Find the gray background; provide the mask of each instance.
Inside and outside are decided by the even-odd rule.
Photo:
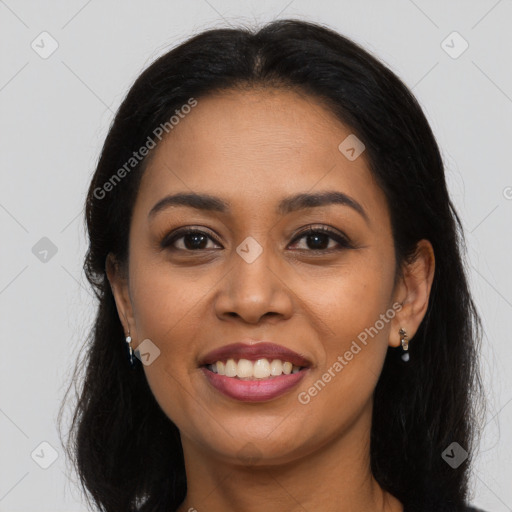
[[[468,248],[468,270],[477,303],[484,320],[483,369],[490,407],[472,482],[473,503],[491,512],[512,511],[512,345],[510,337],[512,310],[512,274],[510,270],[512,202],[512,177],[510,161],[512,126],[512,0],[452,1],[441,0],[351,1],[274,1],[206,0],[133,2],[82,0],[43,2],[16,0],[0,0],[0,54],[1,162],[0,217],[2,238],[0,288],[1,341],[0,381],[0,511],[83,511],[87,510],[58,440],[55,418],[75,360],[93,316],[94,302],[81,270],[86,245],[81,213],[85,192],[114,112],[136,76],[160,54],[198,31],[211,27],[259,23],[290,16],[325,23],[362,44],[394,70],[413,91],[424,109],[442,149],[450,190],[466,229]],[[459,56],[465,42],[451,33],[456,30],[470,46]],[[47,237],[58,251],[53,253],[42,237]],[[59,45],[55,52],[47,57],[53,40]],[[39,36],[44,30],[52,36]]]

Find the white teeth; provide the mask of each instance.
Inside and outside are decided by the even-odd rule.
[[[237,371],[236,375],[241,378],[244,378],[253,376],[253,363],[250,361],[246,359],[240,359],[238,362]]]
[[[270,367],[270,371],[271,375],[276,376],[277,376],[282,374],[283,366],[282,362],[280,360],[274,359],[271,363]]]
[[[254,362],[246,359],[241,359],[236,362],[232,357],[225,362],[219,361],[208,366],[211,371],[220,375],[224,375],[230,377],[237,377],[242,380],[259,379],[263,379],[271,377],[279,376],[283,374],[288,375],[291,373],[298,373],[302,367],[293,365],[292,362],[275,359],[270,362],[265,357]]]
[[[225,366],[225,375],[229,377],[235,377],[237,374],[237,365],[233,359],[228,359]]]
[[[256,378],[266,378],[270,376],[270,364],[267,359],[258,359],[253,365],[253,376]]]

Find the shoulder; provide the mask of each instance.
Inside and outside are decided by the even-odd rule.
[[[465,512],[487,512],[482,509],[470,506],[468,506],[467,508],[466,506]]]

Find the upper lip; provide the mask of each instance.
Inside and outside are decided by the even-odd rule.
[[[309,360],[297,353],[283,346],[264,341],[261,341],[253,344],[249,344],[240,342],[229,344],[213,350],[200,359],[200,366],[211,364],[228,359],[245,359],[253,361],[265,358],[270,360],[277,359],[291,362],[294,366],[305,367],[312,365]]]

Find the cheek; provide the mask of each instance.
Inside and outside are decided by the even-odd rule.
[[[325,381],[330,382],[324,387],[329,389],[324,395],[332,395],[337,400],[341,397],[348,400],[365,400],[371,394],[380,374],[388,346],[388,337],[392,319],[396,314],[389,301],[393,291],[394,274],[392,265],[384,262],[370,253],[367,258],[361,258],[358,263],[347,267],[322,284],[311,307],[311,318],[316,318],[324,326],[323,357],[319,362],[318,372],[320,379],[325,374]],[[317,392],[324,389],[320,382]]]
[[[357,335],[375,323],[390,307],[390,301],[393,291],[394,272],[391,263],[391,258],[380,258],[368,250],[366,254],[353,258],[352,262],[340,269],[336,269],[329,275],[323,277],[321,283],[315,288],[304,282],[302,296],[314,310],[311,316],[320,318],[329,329],[330,337],[335,340],[339,339],[340,343]]]
[[[135,254],[131,261],[130,277],[135,319],[137,327],[137,334],[140,339],[149,338],[156,343],[169,344],[169,340],[183,340],[179,333],[186,327],[189,339],[193,339],[194,335],[189,329],[199,325],[196,318],[202,300],[209,288],[203,285],[186,272],[173,271],[163,262],[152,263],[150,258],[138,258]],[[180,350],[179,343],[173,343],[173,349]]]
[[[132,282],[134,311],[138,340],[150,339],[159,350],[159,356],[150,364],[143,367],[148,383],[157,402],[169,418],[180,428],[187,422],[187,418],[194,417],[202,413],[194,396],[191,384],[191,354],[197,352],[196,344],[201,340],[204,319],[201,313],[201,300],[209,289],[180,275],[167,273],[164,265],[145,265],[133,266]]]

